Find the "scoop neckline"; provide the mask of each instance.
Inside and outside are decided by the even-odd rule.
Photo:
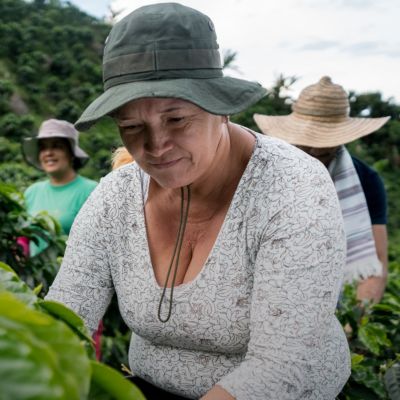
[[[245,190],[245,186],[248,178],[252,176],[251,172],[256,165],[254,160],[260,146],[260,138],[256,133],[246,128],[255,138],[255,141],[252,153],[238,184],[229,207],[215,241],[202,267],[197,275],[191,280],[174,286],[174,295],[177,296],[182,293],[186,292],[196,285],[206,273],[209,265],[212,259],[215,259],[221,246],[221,237],[223,237],[227,228],[228,223],[232,218],[232,214],[238,202],[243,200],[239,194]],[[151,278],[151,283],[152,289],[161,292],[164,288],[158,284],[155,276],[154,267],[151,261],[150,251],[147,238],[147,230],[144,212],[144,202],[143,202],[140,215],[140,224],[143,228],[141,231],[142,240],[145,244],[145,263]],[[146,187],[142,185],[142,194],[141,198],[144,199],[145,194],[148,190],[150,182],[150,179],[146,179]],[[169,294],[171,287],[167,287],[165,292]],[[148,178],[150,178],[146,173]]]

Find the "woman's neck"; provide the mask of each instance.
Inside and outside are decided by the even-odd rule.
[[[50,183],[55,186],[61,186],[66,184],[72,181],[76,178],[77,175],[75,170],[71,169],[67,170],[62,173],[56,173],[49,175]]]
[[[199,181],[192,184],[191,188],[193,200],[198,199],[202,204],[212,203],[221,197],[226,190],[233,186],[236,188],[252,154],[255,142],[255,138],[248,132],[239,126],[228,122],[226,134],[222,136],[217,153],[208,174]]]
[[[215,158],[209,169],[209,172],[199,180],[190,185],[191,199],[189,217],[189,222],[207,220],[221,210],[226,209],[229,205],[246,167],[251,157],[256,139],[248,132],[239,126],[234,124],[228,123],[226,132],[222,137],[217,150]],[[159,192],[157,195],[158,199],[162,199],[162,203],[173,210],[180,202],[181,188]]]

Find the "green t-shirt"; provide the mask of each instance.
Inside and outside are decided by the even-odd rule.
[[[32,185],[25,191],[25,195],[27,210],[31,215],[35,215],[41,211],[46,211],[60,222],[63,232],[68,235],[70,231],[73,222],[80,209],[90,194],[96,186],[97,182],[78,175],[74,180],[64,185],[58,186],[52,185],[49,180],[38,182]],[[39,238],[40,242],[39,247],[31,241],[30,246],[30,250],[31,256],[38,254],[46,248],[46,242]]]

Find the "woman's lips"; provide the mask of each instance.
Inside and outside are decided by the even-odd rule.
[[[43,160],[44,164],[49,165],[53,165],[57,163],[57,160],[52,159],[50,160],[44,160],[44,162]]]
[[[181,159],[181,158],[178,159],[166,162],[156,163],[150,163],[151,166],[157,169],[166,169],[171,167],[177,164]]]

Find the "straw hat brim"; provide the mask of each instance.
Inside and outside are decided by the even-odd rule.
[[[291,144],[317,148],[334,147],[349,143],[357,139],[367,135],[377,130],[385,124],[391,117],[371,118],[348,118],[343,121],[337,122],[329,122],[313,120],[299,117],[293,113],[286,116],[270,116],[258,114],[254,114],[253,118],[262,132],[267,135],[279,138]]]
[[[196,79],[184,78],[137,81],[120,84],[109,88],[89,105],[75,124],[76,128],[81,131],[88,129],[101,118],[111,113],[130,101],[142,98],[176,98],[188,101],[213,114],[220,115],[229,115],[241,112],[265,96],[266,90],[259,83],[228,77],[220,77],[218,78]]]
[[[39,159],[39,140],[47,138],[45,135],[41,137],[25,138],[22,144],[22,148],[24,157],[27,162],[39,170],[43,170],[40,164]],[[74,140],[67,136],[60,134],[48,136],[48,138],[58,138],[64,138],[69,140],[74,157],[78,159],[80,164],[79,168],[83,166],[88,161],[89,157],[87,153],[78,146]]]

